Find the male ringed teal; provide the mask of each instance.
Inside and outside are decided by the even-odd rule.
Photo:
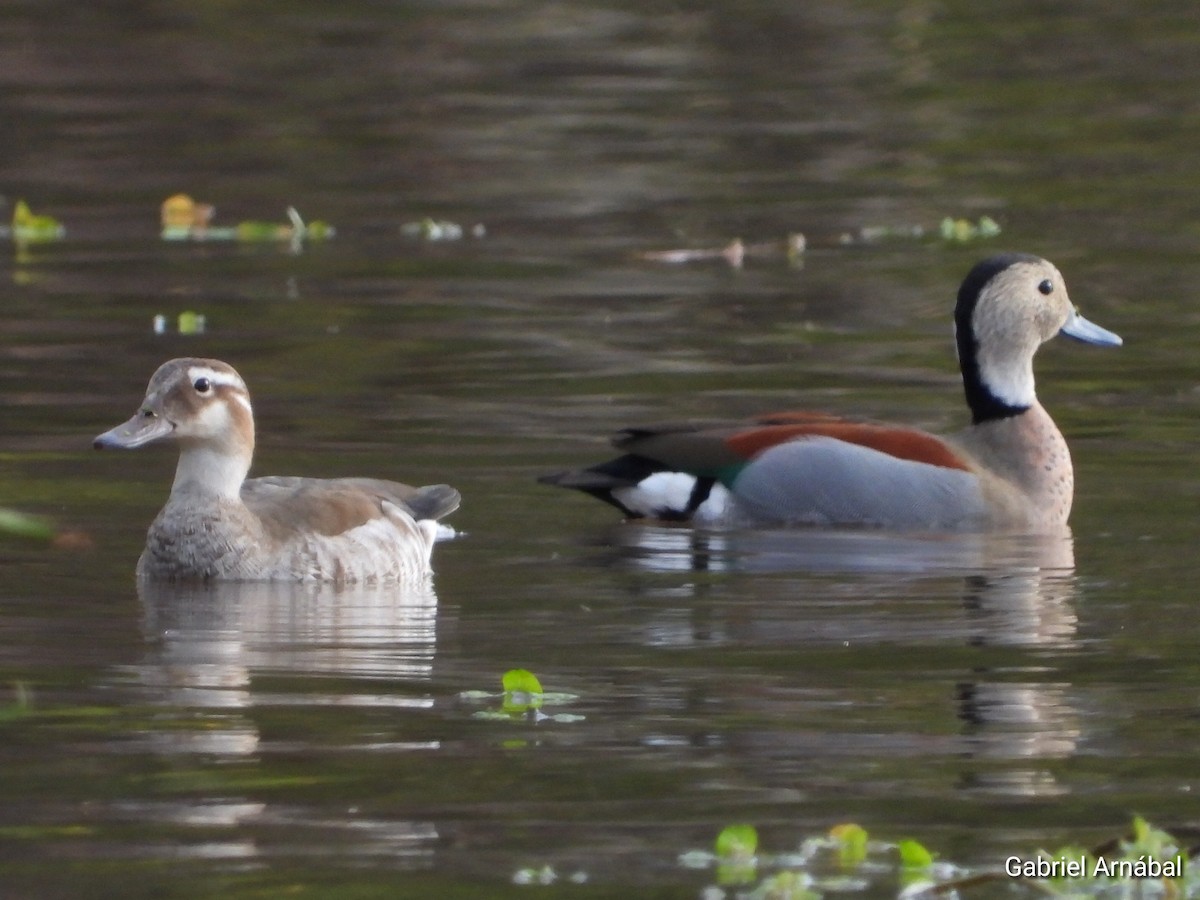
[[[1059,334],[1101,346],[1120,346],[1120,337],[1082,318],[1070,300],[1062,276],[1053,264],[1029,254],[1000,254],[973,266],[959,289],[954,321],[958,356],[972,424],[954,436],[941,437],[908,427],[884,425],[810,412],[780,413],[725,427],[672,425],[625,429],[613,441],[625,455],[597,466],[545,476],[542,482],[581,490],[619,508],[628,517],[717,524],[773,524],[827,526],[866,526],[909,531],[994,530],[1057,531],[1066,525],[1074,496],[1073,466],[1065,439],[1036,397],[1032,361],[1039,346]]]
[[[169,498],[149,529],[146,545],[137,565],[138,577],[169,579],[324,581],[420,580],[429,577],[431,552],[438,533],[438,519],[458,508],[460,493],[445,484],[417,488],[390,481],[362,478],[319,479],[291,477],[248,478],[255,442],[254,420],[247,386],[232,366],[214,359],[184,358],[167,361],[152,376],[140,409],[130,420],[94,438],[94,447],[132,449],[163,440],[175,443],[181,452]]]

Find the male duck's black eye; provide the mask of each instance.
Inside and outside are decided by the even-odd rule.
[[[1049,279],[1044,279],[1039,283],[1038,288],[1039,292],[1044,295],[1050,295],[1053,291],[1053,282]]]
[[[193,385],[194,389],[199,393],[204,394],[208,392],[211,387],[211,383],[209,379],[205,377],[201,377],[196,379]]]

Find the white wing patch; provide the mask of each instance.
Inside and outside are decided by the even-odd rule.
[[[633,487],[614,489],[613,496],[634,513],[649,517],[661,517],[666,513],[681,515],[686,513],[697,481],[696,477],[688,473],[663,471],[652,474]],[[707,498],[689,517],[698,524],[713,525],[723,522],[728,511],[729,492],[722,486],[718,484],[712,487]]]
[[[644,516],[652,517],[659,516],[665,511],[680,513],[686,509],[693,489],[696,483],[696,478],[690,474],[678,472],[656,472],[632,487],[614,489],[612,493],[627,509]]]

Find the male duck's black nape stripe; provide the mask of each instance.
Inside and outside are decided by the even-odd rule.
[[[955,328],[957,348],[967,403],[971,411],[974,424],[1008,418],[1027,411],[1029,406],[1013,406],[998,399],[983,381],[978,364],[978,345],[972,324],[976,306],[983,289],[994,277],[1014,264],[1022,262],[1039,262],[1038,257],[1023,253],[1006,253],[992,256],[976,264],[967,275],[959,289],[955,311]]]

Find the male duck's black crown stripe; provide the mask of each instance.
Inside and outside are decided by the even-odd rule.
[[[966,398],[975,424],[1012,417],[1028,410],[1029,406],[1012,406],[998,399],[984,382],[978,365],[978,344],[972,323],[976,306],[983,289],[995,276],[1017,263],[1038,263],[1039,257],[1023,253],[1004,253],[992,256],[976,264],[967,275],[959,289],[954,317],[957,348]]]

